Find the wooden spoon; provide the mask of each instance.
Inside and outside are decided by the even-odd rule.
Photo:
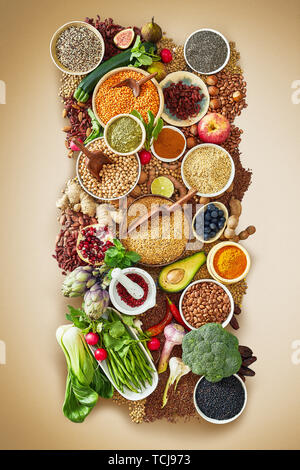
[[[126,86],[132,89],[134,97],[138,97],[140,95],[141,87],[142,85],[153,78],[157,75],[157,72],[154,73],[147,76],[146,76],[138,81],[132,78],[128,78],[112,86],[111,88],[120,87]]]
[[[162,205],[152,209],[146,214],[140,217],[130,225],[127,231],[127,234],[129,234],[133,231],[139,226],[147,221],[148,219],[153,217],[157,215],[161,212],[165,214],[170,214],[170,213],[175,211],[194,196],[197,194],[198,190],[196,189],[190,189],[190,191],[185,195],[179,199],[174,203],[170,206],[166,206]]]
[[[88,159],[87,167],[91,174],[99,181],[101,181],[99,174],[104,164],[111,164],[114,162],[101,151],[99,151],[91,152],[88,148],[83,145],[83,143],[74,138],[73,141],[76,145]]]

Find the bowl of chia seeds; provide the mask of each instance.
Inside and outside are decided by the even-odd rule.
[[[95,69],[101,62],[103,58],[105,50],[105,46],[103,38],[99,31],[94,27],[86,22],[78,21],[74,21],[65,24],[56,31],[52,37],[50,44],[50,54],[53,62],[61,71],[71,75],[84,75],[89,73]]]
[[[245,384],[237,374],[232,375],[232,376],[225,378],[218,382],[209,382],[203,375],[197,383],[194,390],[194,401],[195,407],[200,416],[207,421],[214,424],[226,424],[235,420],[241,415],[245,408],[247,401],[247,392]]]
[[[225,67],[230,57],[230,47],[226,38],[219,32],[215,30],[205,28],[193,32],[187,39],[184,46],[184,56],[187,63],[191,69],[198,73],[208,75],[217,73]]]

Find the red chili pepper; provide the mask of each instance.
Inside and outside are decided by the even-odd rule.
[[[167,299],[168,305],[173,316],[176,321],[189,331],[190,331],[190,328],[188,328],[182,319],[179,311],[175,304],[167,297]]]
[[[173,317],[173,316],[170,310],[169,304],[167,302],[167,309],[165,317],[162,320],[162,321],[155,325],[147,329],[145,333],[152,337],[152,336],[156,336],[163,332],[164,328],[172,321]]]

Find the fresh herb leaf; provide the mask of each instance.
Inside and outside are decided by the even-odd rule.
[[[121,320],[119,320],[112,323],[109,329],[109,332],[112,337],[116,339],[121,337],[125,332],[125,328]]]
[[[154,140],[157,140],[158,136],[161,131],[163,127],[163,120],[160,118],[159,118],[157,123],[152,133],[152,136]]]

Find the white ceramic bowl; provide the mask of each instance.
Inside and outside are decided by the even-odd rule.
[[[56,66],[59,69],[63,72],[72,75],[84,75],[88,74],[94,70],[102,61],[104,55],[105,49],[105,44],[102,36],[100,32],[96,28],[89,24],[85,22],[81,21],[73,21],[67,23],[63,25],[59,28],[57,30],[52,37],[50,43],[50,55],[53,62]],[[102,47],[102,51],[101,56],[99,60],[93,67],[86,71],[71,71],[61,64],[57,57],[56,50],[56,43],[58,38],[62,32],[71,26],[75,26],[76,27],[83,26],[92,31],[99,40]]]
[[[175,158],[164,158],[158,155],[155,151],[154,146],[154,141],[151,146],[151,151],[156,158],[164,162],[170,163],[171,162],[177,161],[180,157],[181,158],[184,153],[186,149],[186,138],[182,131],[174,126],[170,126],[166,125],[167,126],[163,126],[163,129],[171,129],[180,134],[184,139],[184,147],[181,153]]]
[[[199,196],[213,198],[211,197],[216,197],[224,193],[231,185],[233,181],[235,174],[235,166],[232,158],[230,154],[223,148],[218,145],[210,143],[203,143],[205,144],[201,144],[197,145],[188,151],[184,157],[182,161],[181,169],[181,173],[182,179],[184,183],[188,189],[191,189],[191,187],[187,181],[184,175],[184,164],[188,157],[190,155],[196,150],[199,148],[208,147],[213,147],[221,150],[227,155],[230,160],[231,164],[231,173],[227,183],[226,184],[220,191],[213,193],[206,194],[204,193],[197,192],[198,197]]]
[[[197,211],[192,221],[192,230],[194,235],[196,239],[202,242],[207,244],[212,243],[220,238],[226,227],[227,222],[228,218],[228,211],[226,207],[223,203],[217,201],[213,201],[207,204],[206,204]],[[196,232],[195,225],[196,218],[203,212],[204,213],[206,209],[209,204],[213,204],[224,212],[225,223],[222,229],[217,232],[216,236],[208,240],[205,240]]]
[[[196,392],[198,385],[201,380],[203,380],[204,376],[201,377],[197,383],[195,387],[193,396],[194,402],[195,407],[200,416],[207,421],[214,424],[226,424],[231,422],[237,419],[243,412],[246,406],[247,402],[247,390],[245,385],[241,378],[236,374],[232,374],[239,380],[243,387],[245,395],[245,398],[243,406],[239,413],[233,417],[229,419],[223,420],[217,420],[209,417],[204,414],[199,407],[196,401]]]
[[[215,283],[223,289],[229,297],[231,309],[225,321],[221,324],[224,329],[230,322],[232,318],[234,310],[234,303],[232,295],[226,286],[225,286],[220,282],[213,279],[203,279],[192,282],[183,292],[182,292],[179,303],[179,311],[182,319],[186,326],[193,330],[198,329],[189,324],[185,317],[183,313],[182,306],[183,299],[186,293],[192,285],[208,282]]]
[[[232,241],[224,241],[226,242],[221,242],[214,246],[209,252],[207,258],[207,268],[211,276],[216,280],[224,284],[232,284],[240,281],[245,278],[249,271],[251,266],[251,260],[250,256],[248,252],[240,243],[236,243]],[[214,268],[213,263],[214,257],[218,250],[225,246],[235,246],[242,250],[246,257],[247,261],[247,265],[245,270],[242,275],[234,279],[225,279],[218,275]]]
[[[141,342],[137,342],[138,345],[144,354],[149,364],[152,368],[154,372],[152,377],[153,381],[151,386],[148,382],[145,387],[143,387],[142,391],[137,393],[132,391],[125,386],[123,392],[116,386],[112,378],[107,365],[106,360],[101,361],[97,361],[100,367],[103,371],[113,386],[122,396],[128,400],[133,401],[141,400],[145,398],[151,394],[156,388],[158,384],[158,374],[155,366],[149,354]],[[130,333],[134,340],[138,340],[138,337],[134,328],[124,325]],[[94,356],[94,351],[97,349],[96,346],[88,346]],[[113,308],[112,310],[120,316],[119,312]],[[107,315],[104,311],[103,317],[107,319]]]
[[[127,305],[124,301],[122,301],[117,291],[116,287],[119,281],[114,278],[111,281],[109,288],[109,295],[112,303],[117,310],[127,315],[137,315],[141,314],[154,307],[156,303],[156,286],[154,281],[150,274],[144,270],[135,267],[131,267],[121,270],[124,275],[131,273],[139,274],[147,282],[149,289],[148,293],[148,297],[142,305],[137,307],[131,307]]]
[[[133,153],[136,157],[138,165],[138,173],[137,178],[135,183],[129,191],[123,195],[118,197],[112,198],[102,198],[94,194],[85,187],[79,173],[79,165],[80,159],[82,155],[82,152],[80,152],[77,158],[76,167],[76,174],[79,183],[85,192],[94,198],[101,201],[106,201],[119,200],[123,198],[129,194],[136,186],[140,177],[141,173],[141,163],[138,154]],[[88,148],[91,143],[103,138],[105,137],[100,137],[96,139],[87,144]]]
[[[205,75],[212,75],[217,73],[223,69],[227,64],[229,60],[230,56],[230,48],[228,40],[225,38],[223,34],[216,30],[207,28],[204,28],[197,30],[190,34],[186,40],[184,46],[184,56],[185,60],[190,68],[196,72]],[[186,53],[186,47],[189,40],[193,35],[202,31],[209,31],[217,34],[223,39],[226,44],[227,48],[227,55],[225,61],[222,66],[221,66],[217,69],[208,73],[209,72],[203,72],[199,70],[194,69],[190,64],[187,58]]]
[[[105,142],[108,148],[114,153],[122,156],[126,156],[131,155],[134,153],[136,153],[141,150],[144,144],[146,137],[146,133],[145,128],[141,121],[136,117],[130,114],[119,114],[110,119],[106,125],[104,129],[104,136]],[[142,138],[140,143],[137,148],[132,151],[124,153],[122,153],[113,148],[109,143],[107,139],[107,135],[110,125],[115,121],[124,117],[128,117],[135,121],[139,126],[142,132]]]

